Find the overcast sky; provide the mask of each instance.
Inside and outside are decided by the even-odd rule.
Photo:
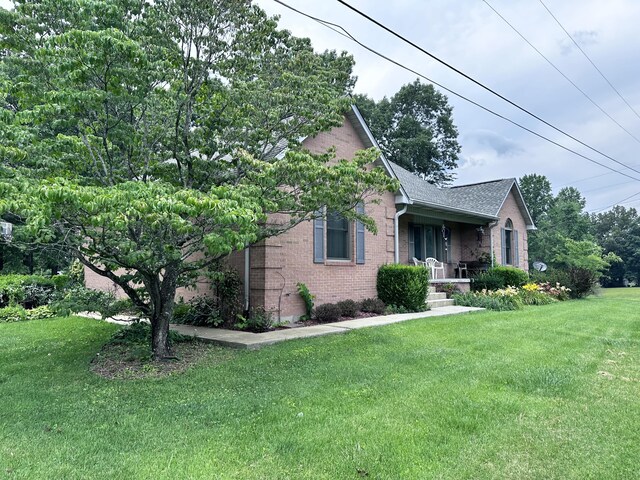
[[[640,143],[609,119],[528,45],[481,0],[348,0],[355,6],[454,66],[548,121],[619,161],[640,171]],[[536,173],[546,175],[551,181],[555,191],[569,184],[580,189],[587,199],[587,210],[604,208],[634,194],[639,195],[622,204],[640,208],[640,183],[589,162],[535,137],[449,94],[454,110],[454,120],[459,130],[462,152],[457,173],[457,184]],[[549,8],[630,104],[640,113],[640,0],[543,0]],[[362,42],[458,92],[583,154],[640,179],[640,174],[626,169],[563,136],[496,98],[360,17],[335,1],[283,0],[298,9],[341,25]],[[640,120],[605,82],[571,42],[538,0],[487,0],[564,73],[630,133],[640,139]],[[310,37],[317,50],[331,49],[346,50],[355,57],[356,91],[377,99],[393,95],[403,84],[414,81],[416,76],[388,63],[328,29],[281,6],[272,0],[257,0],[268,13],[281,15],[280,25],[297,35]],[[0,5],[7,7],[7,0],[0,0]]]
[[[640,170],[640,143],[607,117],[540,56],[481,0],[402,0],[398,1],[348,0],[351,4],[483,83],[553,124],[619,161]],[[457,184],[536,173],[547,175],[555,190],[570,184],[579,188],[587,198],[587,210],[606,207],[640,191],[640,183],[590,163],[507,123],[449,94],[462,146]],[[550,9],[628,102],[640,113],[640,2],[636,0],[543,0]],[[296,8],[341,25],[362,42],[442,84],[593,159],[640,178],[640,174],[627,170],[565,137],[496,98],[365,20],[333,0],[321,1],[283,0]],[[582,55],[538,0],[488,0],[490,4],[508,20],[537,48],[611,116],[634,136],[640,139],[640,121]],[[281,15],[280,25],[297,35],[310,37],[317,50],[331,49],[346,50],[355,56],[356,91],[377,99],[394,94],[402,85],[416,79],[414,75],[388,63],[326,28],[282,7],[272,0],[258,0],[259,4],[270,13]],[[639,194],[624,205],[640,207]]]

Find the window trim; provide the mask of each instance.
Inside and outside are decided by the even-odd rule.
[[[336,214],[340,215],[345,221],[347,227],[346,230],[339,230],[345,232],[346,238],[347,257],[331,257],[329,254],[329,234],[330,230],[335,231],[338,229],[329,229],[329,216],[332,212],[327,212],[325,219],[325,230],[324,234],[325,248],[325,263],[338,263],[342,264],[354,262],[354,242],[353,238],[354,232],[354,222],[347,219],[339,212],[333,212]]]

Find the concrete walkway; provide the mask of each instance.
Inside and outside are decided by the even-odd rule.
[[[172,324],[171,329],[187,336],[194,336],[202,340],[218,344],[237,348],[254,349],[288,340],[344,333],[351,330],[386,325],[416,319],[466,313],[484,310],[480,308],[457,306],[446,306],[424,312],[389,315],[356,319],[306,327],[286,328],[263,333],[254,333],[240,331]]]

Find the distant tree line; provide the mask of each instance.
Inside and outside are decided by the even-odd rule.
[[[552,266],[563,268],[567,261],[578,261],[580,256],[605,258],[607,264],[602,272],[601,283],[605,286],[622,286],[631,282],[640,283],[640,217],[636,208],[627,208],[619,205],[605,212],[590,214],[585,211],[586,200],[576,187],[563,187],[554,197],[550,181],[544,175],[528,174],[519,179],[519,184],[537,230],[529,233],[529,262],[542,261]]]

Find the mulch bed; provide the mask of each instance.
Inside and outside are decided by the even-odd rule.
[[[163,361],[152,361],[148,355],[148,345],[144,346],[132,344],[127,345],[107,343],[96,355],[91,361],[90,370],[97,375],[109,379],[129,379],[158,378],[180,373],[206,359],[212,362],[218,363],[230,357],[234,353],[226,349],[200,341],[193,340],[174,344],[172,349],[176,359],[170,359]]]
[[[340,317],[337,321],[345,321],[357,319],[362,318],[367,318],[380,316],[385,314],[374,313],[370,312],[360,312],[354,317]],[[300,321],[287,325],[286,328],[294,328],[312,326],[319,325],[323,325],[324,323],[313,320],[308,320],[304,321]],[[332,321],[328,323],[333,323]]]

